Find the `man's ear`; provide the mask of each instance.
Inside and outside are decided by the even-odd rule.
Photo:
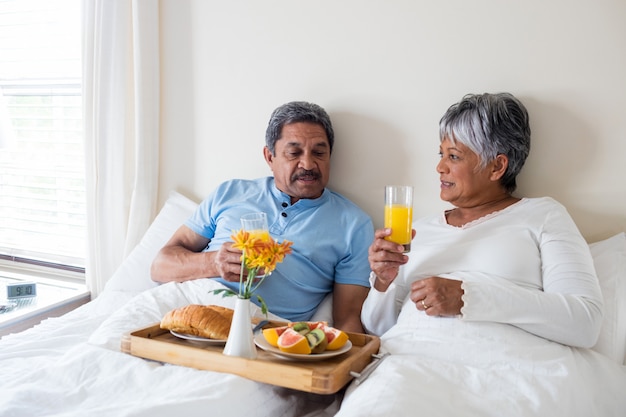
[[[505,173],[508,167],[508,157],[503,154],[498,154],[492,163],[492,168],[491,179],[495,181],[500,180]]]
[[[267,146],[264,146],[263,150],[264,158],[269,166],[272,167],[273,161],[273,156],[271,152]]]

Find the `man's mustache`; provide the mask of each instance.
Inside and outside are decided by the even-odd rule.
[[[318,171],[310,170],[301,170],[303,171],[296,172],[292,177],[292,181],[295,181],[300,179],[304,179],[311,180],[311,179],[318,180],[321,176],[321,175]]]

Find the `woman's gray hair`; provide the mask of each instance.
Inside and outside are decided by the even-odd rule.
[[[502,93],[492,94],[486,93],[479,95],[470,94],[463,97],[461,101],[451,106],[442,117],[439,124],[440,142],[447,138],[453,143],[457,141],[463,144],[479,156],[480,160],[479,168],[483,168],[500,154],[506,155],[508,159],[508,167],[500,182],[510,194],[516,189],[516,178],[523,166],[530,150],[530,138],[531,134],[528,112],[522,103],[510,93]]]
[[[280,139],[283,126],[289,124],[300,122],[314,123],[322,126],[325,131],[329,142],[331,154],[334,142],[334,132],[330,118],[324,109],[318,105],[312,103],[301,101],[293,101],[285,104],[275,109],[270,118],[266,132],[266,145],[272,155],[275,155],[275,142]]]

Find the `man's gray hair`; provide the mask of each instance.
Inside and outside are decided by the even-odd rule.
[[[272,155],[275,155],[275,142],[280,139],[282,130],[285,125],[300,122],[314,123],[322,126],[326,133],[327,138],[329,142],[329,147],[331,154],[334,142],[334,132],[330,118],[324,109],[318,105],[312,103],[301,101],[293,101],[285,104],[275,109],[270,118],[266,132],[266,145]]]

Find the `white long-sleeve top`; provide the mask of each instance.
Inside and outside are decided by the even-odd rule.
[[[398,276],[385,292],[378,292],[373,285],[376,275],[369,276],[372,286],[362,309],[362,320],[367,332],[381,335],[395,324],[403,304],[412,301],[408,298],[411,283],[420,279],[436,276],[463,281],[463,305],[459,319],[470,321],[484,321],[510,324],[547,339],[576,347],[590,347],[594,345],[600,332],[603,305],[602,296],[589,248],[566,209],[552,198],[525,198],[506,208],[460,227],[448,225],[444,215],[423,218],[414,222],[413,227],[417,232],[412,244],[408,263],[401,267]]]

